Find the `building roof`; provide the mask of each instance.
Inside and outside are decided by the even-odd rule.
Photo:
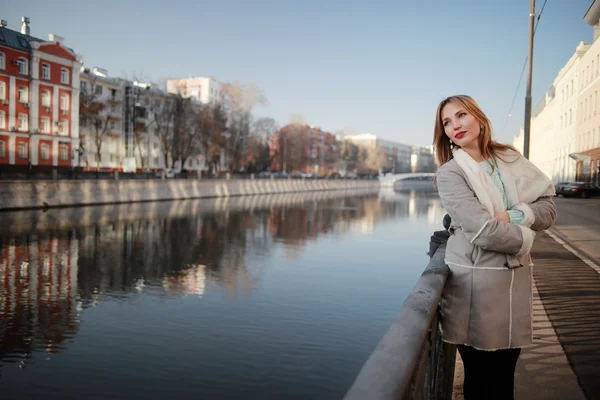
[[[81,80],[90,81],[95,81],[107,83],[117,86],[120,84],[118,78],[114,78],[106,76],[97,75],[86,71],[84,69],[84,71],[80,73],[80,78]]]
[[[13,48],[18,50],[27,52],[31,52],[31,47],[30,43],[31,41],[43,43],[45,42],[44,40],[34,37],[30,35],[26,35],[8,28],[4,27],[0,27],[0,45],[2,45]]]
[[[584,17],[585,22],[592,26],[596,25],[598,22],[600,18],[600,2],[596,0],[594,0],[590,6]]]

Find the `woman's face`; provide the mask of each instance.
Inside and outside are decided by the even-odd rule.
[[[460,105],[452,102],[450,102],[443,107],[441,114],[442,122],[445,133],[452,142],[462,148],[474,148],[478,146],[478,139],[481,132],[481,127],[479,122],[476,118]]]

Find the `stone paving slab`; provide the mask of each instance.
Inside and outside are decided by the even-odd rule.
[[[525,349],[517,367],[516,398],[529,399],[600,399],[600,267],[580,252],[575,244],[561,239],[551,232],[538,234],[532,252],[535,265],[534,276],[537,292],[535,304],[534,335],[537,344],[533,348]],[[556,345],[541,343],[558,340]]]

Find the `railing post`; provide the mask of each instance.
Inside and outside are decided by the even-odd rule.
[[[429,357],[430,362],[427,374],[425,380],[425,388],[423,399],[432,400],[452,400],[453,387],[456,357],[456,346],[443,342],[439,321],[440,317],[439,309],[430,329],[430,336],[429,340],[431,344]]]

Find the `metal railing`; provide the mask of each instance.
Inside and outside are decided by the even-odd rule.
[[[448,235],[447,231],[434,232],[430,244],[430,262],[404,303],[396,319],[364,365],[345,397],[346,400],[363,399],[375,400],[394,399],[438,399],[451,400],[452,394],[456,347],[442,341],[439,326],[439,305],[442,293],[449,271],[444,261],[445,245]]]

